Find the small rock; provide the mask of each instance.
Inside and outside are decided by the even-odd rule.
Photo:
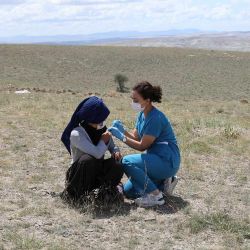
[[[25,89],[23,90],[18,90],[14,92],[17,94],[27,94],[31,93],[29,90]]]
[[[63,237],[68,237],[72,234],[68,231],[64,231],[62,234]]]

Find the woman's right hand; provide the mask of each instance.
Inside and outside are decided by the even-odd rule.
[[[114,120],[112,124],[112,127],[114,127],[118,128],[119,131],[124,134],[125,132],[124,126],[120,120]]]
[[[120,161],[122,157],[121,153],[120,152],[117,152],[113,153],[112,157],[117,161]]]

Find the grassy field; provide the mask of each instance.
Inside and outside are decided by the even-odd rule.
[[[250,105],[250,53],[158,48],[77,47],[29,46],[14,46],[0,45],[0,189],[0,249],[249,249],[250,230],[249,225]],[[102,209],[93,205],[77,208],[71,208],[57,197],[52,197],[51,192],[61,192],[64,186],[65,173],[69,166],[70,158],[60,140],[61,133],[78,103],[91,93],[95,93],[104,99],[111,111],[108,124],[115,118],[122,119],[128,128],[132,128],[136,114],[130,109],[130,93],[117,93],[113,78],[115,73],[123,73],[129,77],[128,88],[139,80],[145,79],[162,86],[164,93],[164,102],[157,106],[169,117],[177,134],[182,154],[182,164],[179,175],[182,179],[177,186],[175,196],[166,198],[165,206],[150,209],[138,208],[128,200],[119,206],[111,205]],[[24,95],[15,95],[15,89],[30,89],[31,93]],[[125,155],[134,151],[117,142]]]

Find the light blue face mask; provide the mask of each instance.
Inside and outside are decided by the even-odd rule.
[[[131,105],[134,110],[138,112],[140,112],[144,110],[145,108],[146,107],[142,107],[140,103],[136,103],[132,101]]]

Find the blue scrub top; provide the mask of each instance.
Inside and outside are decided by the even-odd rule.
[[[180,163],[180,153],[179,148],[177,144],[177,140],[170,122],[163,112],[154,107],[147,115],[146,119],[143,112],[139,113],[137,118],[135,127],[138,133],[140,140],[144,135],[148,135],[152,136],[156,138],[154,142],[147,151],[147,153],[151,153],[155,154],[159,156],[164,160],[171,161],[174,168],[179,167]],[[162,144],[162,142],[168,142],[168,144]]]

